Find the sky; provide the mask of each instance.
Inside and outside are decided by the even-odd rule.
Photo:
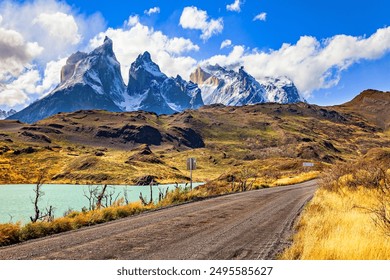
[[[168,1],[146,0],[142,1],[122,0],[99,1],[83,0],[32,0],[28,1],[0,0],[0,110],[14,108],[19,110],[49,93],[60,81],[60,72],[68,56],[77,51],[89,52],[101,44],[106,35],[113,40],[115,54],[120,63],[123,77],[127,83],[129,67],[139,54],[148,51],[164,73],[171,76],[179,75],[188,80],[189,75],[198,65],[217,64],[235,70],[242,66],[246,71],[257,79],[267,76],[288,76],[308,102],[321,105],[335,105],[348,101],[365,89],[390,90],[390,3],[386,0],[357,0],[353,1],[339,0],[316,1],[300,0],[291,1],[283,0],[194,0]]]

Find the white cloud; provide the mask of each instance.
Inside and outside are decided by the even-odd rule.
[[[127,21],[125,21],[124,25],[128,27],[131,27],[139,23],[140,21],[139,16],[137,15],[132,15],[132,17],[131,15]]]
[[[225,66],[229,68],[233,68],[240,67],[242,64],[242,59],[245,54],[245,47],[243,46],[234,46],[232,51],[227,55],[216,55],[210,58],[205,61],[200,62],[200,64],[209,64],[213,65],[218,64],[222,66]]]
[[[84,47],[93,36],[104,29],[105,23],[100,14],[94,14],[87,17],[80,14],[63,1],[49,0],[34,0],[30,1],[4,1],[0,2],[0,10],[3,19],[1,23],[2,27],[8,29],[13,30],[21,34],[26,41],[31,42],[36,42],[44,49],[38,58],[40,63],[44,64],[52,60],[56,60],[61,57],[67,56],[79,49]]]
[[[169,37],[161,32],[140,23],[138,17],[132,16],[125,24],[124,28],[115,29],[110,28],[104,32],[100,33],[90,41],[90,49],[97,48],[103,41],[105,36],[110,37],[113,41],[113,45],[114,51],[118,60],[121,64],[121,73],[126,83],[128,79],[128,73],[131,63],[134,62],[138,55],[146,51],[150,52],[154,61],[158,64],[163,72],[170,76],[180,75],[187,78],[189,71],[196,65],[196,60],[188,56],[184,56],[185,53],[192,51],[198,51],[199,47],[190,40],[180,37]]]
[[[6,79],[19,75],[23,70],[26,65],[27,65],[42,52],[42,48],[38,44],[34,42],[26,42],[21,34],[13,30],[4,29],[0,27],[0,83]]]
[[[220,49],[222,49],[228,47],[232,45],[232,41],[228,39],[226,40],[224,40],[221,44]]]
[[[105,23],[101,15],[97,14],[86,16],[80,14],[63,1],[49,0],[34,0],[30,1],[0,1],[0,8],[1,13],[0,22],[0,105],[20,107],[47,93],[59,79],[59,69],[53,70],[55,62],[86,46],[91,38],[104,29]]]
[[[43,78],[38,86],[36,86],[36,93],[37,93],[41,96],[43,96],[47,94],[57,86],[60,82],[61,70],[62,68],[66,63],[67,58],[64,58],[57,61],[51,61],[47,63],[45,69]]]
[[[209,19],[207,12],[203,10],[200,10],[196,7],[192,6],[190,7],[185,7],[181,15],[179,24],[185,29],[194,29],[203,31],[200,38],[204,40],[207,40],[214,35],[222,32],[223,28],[223,18],[213,19]]]
[[[254,50],[250,51],[241,46],[235,46],[230,54],[214,56],[202,63],[218,64],[226,66],[236,67],[239,65],[244,65],[245,69],[256,78],[260,79],[266,76],[289,76],[307,99],[314,90],[331,87],[337,85],[341,77],[341,73],[347,69],[352,65],[364,59],[367,60],[378,59],[390,51],[390,27],[379,29],[368,38],[343,35],[338,35],[319,42],[315,37],[302,36],[296,44],[283,44],[279,50],[259,51]]]
[[[149,10],[145,10],[144,13],[145,14],[149,15],[149,16],[156,13],[160,13],[160,8],[158,7],[155,7],[151,8]]]
[[[266,21],[267,15],[267,13],[263,12],[259,14],[254,17],[253,20],[254,21],[258,20],[259,21]]]
[[[3,89],[0,93],[0,104],[5,105],[11,107],[21,104],[25,104],[29,99],[29,94],[33,94],[35,90],[35,87],[38,82],[40,78],[39,73],[37,70],[28,69],[21,74],[18,78],[14,80],[10,83],[3,85]]]
[[[235,0],[234,3],[227,5],[226,8],[228,11],[240,12],[241,10],[241,6],[242,2],[239,0]]]
[[[45,32],[49,34],[50,38],[58,44],[64,45],[70,43],[71,45],[75,45],[79,43],[81,39],[81,36],[78,31],[78,27],[76,22],[73,16],[60,12],[54,13],[41,13],[34,19],[32,23],[40,26]]]

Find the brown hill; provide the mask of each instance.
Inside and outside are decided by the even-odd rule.
[[[352,100],[344,104],[335,107],[342,111],[347,112],[354,113],[359,115],[374,123],[383,129],[387,131],[390,127],[390,91],[384,92],[370,89],[364,91],[357,96]]]
[[[0,183],[15,183],[32,182],[39,168],[47,167],[50,181],[66,183],[132,183],[135,179],[146,175],[155,176],[159,182],[170,182],[187,180],[186,157],[197,157],[198,168],[194,174],[195,180],[202,181],[213,179],[223,174],[252,169],[258,176],[273,177],[290,176],[305,171],[302,167],[302,162],[311,161],[316,163],[315,170],[319,170],[324,165],[330,164],[366,153],[373,148],[389,147],[390,143],[389,137],[370,118],[354,113],[357,101],[352,101],[351,105],[324,107],[303,103],[283,105],[272,103],[238,107],[228,107],[221,105],[212,105],[171,115],[159,115],[143,112],[110,113],[105,111],[79,111],[72,113],[61,113],[32,125],[0,120]],[[370,112],[385,115],[385,110],[372,108]]]

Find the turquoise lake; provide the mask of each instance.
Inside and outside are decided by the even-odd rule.
[[[35,196],[34,190],[36,185],[30,184],[19,185],[0,185],[0,223],[15,222],[21,221],[23,223],[29,222],[30,218],[34,213],[34,207],[32,201]],[[44,193],[39,202],[40,209],[44,209],[51,205],[55,208],[54,217],[62,217],[66,211],[70,209],[80,212],[83,207],[89,208],[89,201],[83,194],[89,194],[88,185],[78,185],[44,184],[41,189]],[[119,197],[124,197],[124,192],[127,188],[127,196],[129,201],[139,201],[139,196],[141,191],[147,202],[150,198],[150,186],[109,185],[107,192],[115,192],[114,197],[119,193]],[[171,185],[163,185],[153,186],[153,197],[154,201],[158,200],[159,189],[164,192],[168,188],[170,192],[176,188],[173,184]],[[200,185],[203,183],[193,183],[193,188]],[[185,185],[179,185],[181,188]]]

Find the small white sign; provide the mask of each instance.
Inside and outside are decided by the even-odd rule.
[[[187,161],[187,170],[196,170],[196,159],[194,158],[188,158]]]
[[[314,165],[314,163],[308,162],[304,162],[303,165],[303,167],[313,167]]]

